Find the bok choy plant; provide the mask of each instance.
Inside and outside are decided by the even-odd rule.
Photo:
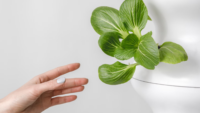
[[[94,10],[91,17],[91,23],[94,29],[100,36],[98,43],[100,47],[104,53],[119,60],[127,60],[133,57],[136,62],[135,64],[131,64],[127,65],[122,63],[118,61],[111,65],[107,64],[101,65],[98,70],[100,80],[106,84],[115,85],[124,83],[128,81],[132,78],[137,66],[140,65],[147,69],[153,70],[157,65],[161,62],[172,64],[176,64],[183,61],[187,61],[188,57],[184,49],[179,45],[175,43],[171,42],[166,42],[161,45],[157,45],[157,44],[152,37],[152,32],[149,32],[143,35],[141,32],[145,27],[148,20],[152,19],[148,16],[148,12],[147,8],[142,0],[125,0],[122,4],[119,10],[110,7],[104,6],[99,7]]]

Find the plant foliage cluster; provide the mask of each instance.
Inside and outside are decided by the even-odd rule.
[[[125,0],[121,5],[119,10],[110,7],[104,6],[99,7],[94,10],[91,17],[91,23],[94,29],[100,36],[98,43],[100,47],[104,53],[119,60],[127,60],[133,58],[138,63],[127,65],[122,63],[118,61],[111,65],[105,64],[100,66],[98,71],[100,80],[106,84],[115,85],[124,83],[130,80],[135,72],[136,66],[140,65],[147,69],[153,70],[160,62],[163,62],[171,64],[175,64],[179,63],[183,61],[187,61],[188,57],[184,49],[179,45],[175,43],[171,42],[166,42],[159,46],[156,43],[152,37],[152,32],[149,32],[143,35],[142,36],[141,31],[145,28],[147,21],[152,19],[148,16],[148,12],[147,8],[142,0]]]

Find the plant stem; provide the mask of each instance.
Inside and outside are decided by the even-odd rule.
[[[133,33],[139,38],[141,37],[141,32],[137,26],[133,29]]]
[[[133,65],[136,66],[134,65],[138,66],[140,64],[137,63],[135,63],[130,65],[133,66]]]
[[[124,32],[120,31],[121,35],[122,35],[122,39],[124,39],[130,34],[128,32]]]

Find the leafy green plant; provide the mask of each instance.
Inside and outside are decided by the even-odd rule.
[[[161,45],[157,44],[152,37],[152,32],[148,32],[147,34],[142,35],[141,32],[145,27],[148,20],[152,19],[148,16],[148,12],[147,8],[142,0],[125,0],[122,4],[119,10],[109,7],[104,6],[96,8],[93,12],[91,18],[91,23],[94,29],[100,36],[98,43],[100,47],[104,53],[119,60],[127,60],[133,58],[138,63],[126,65],[118,61],[111,65],[105,64],[99,67],[98,71],[100,80],[106,84],[115,85],[124,83],[130,80],[135,72],[136,66],[140,65],[148,69],[152,70],[161,62],[172,64],[176,64],[183,61],[187,61],[188,57],[184,49],[179,45],[175,43],[171,42],[166,42]]]

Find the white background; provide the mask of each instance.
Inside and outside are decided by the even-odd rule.
[[[105,55],[98,46],[98,41],[99,35],[95,32],[91,26],[90,21],[91,14],[94,9],[99,6],[110,6],[119,9],[120,5],[124,0],[0,0],[0,98],[4,97],[21,86],[33,77],[56,67],[76,62],[81,63],[81,67],[76,71],[62,76],[68,78],[72,78],[85,77],[89,79],[89,82],[84,91],[80,93],[77,93],[78,97],[76,101],[69,103],[53,107],[48,109],[43,113],[152,113],[149,107],[139,96],[132,87],[130,82],[121,85],[113,86],[107,85],[101,82],[98,77],[98,67],[103,64],[111,64],[117,61],[116,59]]]

